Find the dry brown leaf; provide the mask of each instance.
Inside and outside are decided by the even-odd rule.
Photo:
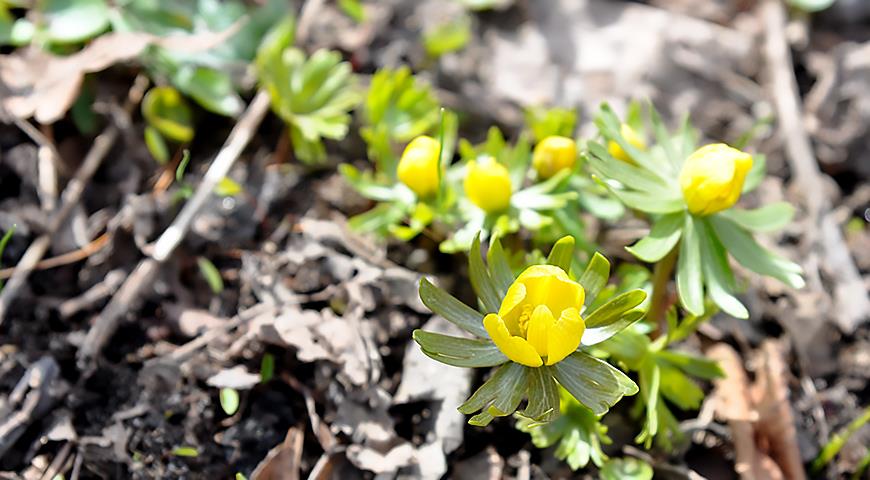
[[[242,24],[238,22],[227,30],[218,33],[210,32],[192,35],[161,37],[139,32],[109,33],[95,39],[79,52],[66,56],[55,56],[34,46],[21,49],[9,55],[0,55],[0,109],[10,115],[23,119],[33,116],[39,123],[50,124],[60,119],[72,105],[79,91],[85,74],[103,70],[114,64],[135,58],[148,46],[153,45],[171,49],[175,51],[194,52],[209,49],[223,42],[237,31]]]
[[[292,426],[288,431],[285,440],[280,444],[270,450],[254,471],[251,477],[252,480],[298,480],[300,477],[300,469],[304,434],[302,430]]]
[[[783,476],[776,464],[756,446],[754,421],[759,417],[751,402],[749,391],[750,385],[740,357],[731,347],[723,343],[718,343],[709,349],[707,353],[708,357],[717,361],[725,374],[723,378],[715,380],[713,396],[718,416],[727,421],[732,433],[736,457],[735,470],[742,480],[783,480]]]
[[[797,433],[789,401],[789,392],[787,384],[787,370],[779,343],[775,340],[767,340],[761,345],[763,363],[753,387],[755,404],[759,417],[756,427],[759,434],[767,440],[771,456],[781,468],[786,477],[792,480],[802,480],[806,478],[797,442]]]

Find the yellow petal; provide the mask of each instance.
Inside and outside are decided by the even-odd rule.
[[[644,139],[639,135],[628,124],[622,124],[620,128],[620,133],[627,143],[640,150],[645,150],[647,146]],[[636,163],[622,148],[616,141],[612,140],[608,142],[608,151],[613,158],[635,165]]]
[[[552,365],[559,362],[572,353],[579,347],[582,335],[585,329],[585,323],[579,315],[579,311],[575,308],[569,308],[563,311],[559,319],[555,321],[548,333],[547,342],[547,365]]]
[[[416,193],[418,197],[424,198],[434,195],[438,188],[440,142],[428,136],[420,136],[411,141],[405,149],[400,159],[397,169],[397,175],[400,181]]]
[[[546,179],[551,177],[563,169],[570,169],[574,167],[577,154],[575,141],[570,138],[559,136],[550,136],[545,138],[537,144],[534,150],[532,160],[533,167],[541,179]]]
[[[466,175],[463,185],[465,193],[469,200],[481,209],[488,213],[493,213],[503,211],[509,207],[512,193],[512,186],[509,172],[505,166],[498,163],[493,157],[485,156],[476,161],[470,161],[467,166]]]
[[[541,357],[531,345],[523,338],[511,335],[503,320],[496,314],[488,314],[484,319],[484,326],[496,346],[512,361],[531,367],[540,367],[543,363]]]
[[[738,201],[746,176],[752,165],[751,155],[723,144],[712,144],[701,147],[686,159],[679,176],[679,182],[689,211],[696,215],[707,215],[730,208]]]
[[[502,302],[498,311],[498,315],[505,320],[508,325],[516,325],[522,309],[520,307],[526,297],[526,286],[519,282],[514,282],[509,288]],[[517,334],[517,332],[512,333]]]
[[[548,334],[555,323],[553,315],[546,305],[538,305],[533,311],[530,317],[526,334],[526,338],[528,342],[537,352],[542,357],[546,356],[548,352]]]
[[[551,312],[560,312],[567,308],[578,308],[584,303],[585,293],[580,284],[571,280],[565,271],[559,267],[551,265],[536,265],[528,268],[517,278],[516,283],[522,283],[526,285],[526,298],[524,304],[538,305],[543,304],[548,306]]]

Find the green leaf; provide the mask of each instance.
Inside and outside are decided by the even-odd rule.
[[[701,248],[701,263],[705,285],[710,298],[723,310],[734,317],[744,319],[749,317],[748,309],[731,293],[735,290],[733,273],[730,267],[725,250],[705,219],[702,219],[696,222],[697,231]]]
[[[555,243],[550,252],[547,261],[548,264],[560,267],[564,272],[569,272],[573,257],[575,241],[573,236],[568,235],[561,238]]]
[[[182,157],[177,167],[176,166],[175,176],[176,182],[181,183],[183,182],[183,178],[185,174],[186,170],[191,158],[189,150],[185,149],[182,153]]]
[[[408,204],[414,201],[413,197],[404,198],[395,186],[386,186],[375,183],[369,172],[362,173],[356,168],[349,164],[343,163],[338,166],[338,171],[351,186],[358,192],[366,198],[380,202],[387,202],[398,201]]]
[[[685,203],[683,199],[674,197],[669,198],[638,191],[630,191],[617,189],[606,183],[605,184],[609,191],[618,199],[627,206],[634,209],[653,214],[664,214],[681,211],[685,210]]]
[[[596,252],[592,257],[586,267],[579,279],[579,283],[584,287],[585,293],[585,305],[592,305],[596,298],[607,283],[610,273],[610,262],[600,253]]]
[[[198,457],[199,454],[197,448],[190,446],[178,446],[173,449],[171,453],[173,456],[182,457],[193,458]]]
[[[719,215],[728,218],[741,227],[746,230],[758,232],[768,232],[778,230],[784,227],[791,222],[795,212],[794,207],[787,202],[775,202],[753,210],[730,209],[720,212]]]
[[[648,152],[637,148],[626,140],[621,133],[621,123],[618,118],[609,105],[605,103],[601,107],[595,123],[599,130],[606,139],[614,141],[643,169],[661,178],[666,184],[676,178],[677,172],[669,162],[661,161],[657,158]]]
[[[484,11],[494,9],[503,9],[512,5],[514,0],[458,0],[466,9],[473,11]]]
[[[699,407],[704,398],[704,391],[699,387],[680,371],[674,368],[669,368],[664,366],[660,366],[660,394],[683,410],[694,410]]]
[[[677,265],[677,272],[676,277],[677,289],[681,303],[686,310],[695,315],[701,315],[704,311],[704,294],[703,290],[701,256],[697,228],[692,216],[686,215],[685,220]]]
[[[597,415],[581,404],[563,388],[559,386],[560,406],[561,415],[554,421],[547,423],[541,423],[517,414],[516,428],[529,434],[535,447],[542,449],[552,446],[558,442],[558,446],[554,453],[556,458],[567,462],[573,471],[586,466],[590,460],[597,466],[603,466],[608,457],[602,450],[602,443],[609,444],[613,442],[607,435],[607,427],[601,424]]]
[[[458,51],[464,48],[470,39],[472,34],[471,17],[463,13],[458,16],[447,21],[424,33],[423,38],[423,44],[426,51],[430,57],[437,58],[448,53]]]
[[[275,361],[274,356],[270,353],[265,353],[262,358],[261,362],[260,371],[261,383],[266,383],[270,381],[274,376],[275,366]]]
[[[141,111],[149,126],[155,128],[165,137],[176,142],[185,143],[191,141],[194,135],[192,112],[179,91],[169,86],[161,86],[150,89],[143,98],[141,105]]]
[[[538,422],[549,422],[556,419],[560,413],[560,402],[558,386],[553,379],[553,375],[552,368],[545,366],[534,368],[527,368],[528,372],[528,403],[522,415]]]
[[[681,237],[683,225],[685,221],[683,212],[675,212],[662,216],[656,220],[649,234],[631,246],[625,249],[641,260],[650,263],[654,263],[659,261],[673,249]]]
[[[223,177],[218,183],[215,187],[214,192],[217,195],[223,197],[234,197],[238,195],[243,192],[243,187],[232,179],[228,177]]]
[[[365,12],[362,3],[358,0],[339,0],[338,5],[342,11],[357,23],[361,23],[365,21]]]
[[[453,366],[471,368],[488,367],[499,365],[507,361],[507,357],[489,340],[471,339],[450,336],[418,329],[413,332],[413,339],[418,343],[425,354],[437,361]]]
[[[673,167],[674,171],[678,171],[683,162],[682,153],[675,144],[675,138],[670,135],[656,108],[649,102],[647,109],[655,138],[657,143],[657,147],[661,148],[663,153],[669,164]]]
[[[766,171],[766,155],[755,153],[757,154],[753,154],[753,163],[744,181],[742,193],[746,193],[751,191],[758,187],[765,177]]]
[[[420,280],[419,294],[422,302],[431,310],[466,331],[478,337],[485,338],[490,338],[483,325],[483,315],[479,312],[468,306],[445,291],[435,286],[425,278]]]
[[[220,403],[223,410],[228,416],[234,415],[238,410],[240,403],[239,395],[238,391],[232,388],[220,388]]]
[[[552,369],[556,380],[577,400],[598,415],[602,414],[615,404],[625,395],[635,395],[639,388],[622,372],[605,362],[581,352],[575,352],[560,362],[554,365]]]
[[[632,457],[617,459],[613,459],[606,463],[601,470],[600,475],[600,480],[652,480],[654,473],[653,469],[650,465],[643,461]]]
[[[169,148],[164,138],[157,129],[149,125],[144,128],[144,138],[147,149],[152,156],[159,164],[163,165],[167,164],[170,158]]]
[[[106,0],[42,0],[39,4],[39,8],[47,25],[46,33],[49,40],[55,43],[77,43],[82,42],[98,35],[109,27],[109,9]]]
[[[587,328],[584,332],[581,340],[582,345],[589,346],[596,345],[609,339],[626,328],[643,318],[647,312],[639,311],[631,311],[624,314],[611,323],[597,327],[591,328]]]
[[[493,238],[490,242],[490,246],[487,255],[487,259],[490,269],[492,278],[497,288],[499,296],[503,299],[514,280],[514,276],[507,257],[498,238]]]
[[[469,254],[469,273],[472,286],[476,294],[482,303],[487,313],[493,313],[498,311],[501,301],[494,282],[491,277],[489,271],[483,262],[480,241],[480,234],[478,233],[473,242]]]
[[[645,361],[642,365],[638,373],[642,398],[645,402],[646,419],[642,431],[636,438],[636,442],[643,442],[648,449],[652,440],[657,435],[659,428],[659,409],[658,407],[660,399],[659,389],[660,387],[660,369],[653,361]]]
[[[354,87],[354,79],[351,65],[343,60],[337,51],[318,50],[308,58],[302,50],[287,46],[292,27],[285,23],[277,27],[258,52],[256,64],[261,85],[270,94],[273,111],[288,124],[296,156],[305,163],[318,163],[325,159],[325,149],[322,144],[322,138],[341,139],[347,134],[350,117],[349,113],[359,102],[360,98]]]
[[[70,115],[75,125],[79,132],[86,136],[90,136],[96,134],[100,124],[100,119],[94,111],[93,106],[95,99],[95,90],[86,76],[85,84],[82,87],[80,92],[70,110]],[[0,44],[2,44],[2,33],[0,33]]]
[[[217,114],[232,117],[238,116],[244,108],[244,104],[237,92],[228,74],[211,68],[188,65],[183,65],[172,78],[173,85],[191,97],[205,109]]]
[[[716,361],[682,352],[671,350],[663,350],[656,353],[656,358],[683,371],[688,374],[697,377],[709,380],[724,377],[724,372]]]
[[[588,158],[590,164],[597,173],[604,178],[616,180],[630,189],[668,198],[678,198],[677,192],[661,177],[641,168],[632,165],[626,162],[612,158],[605,147],[591,140],[587,145],[591,154]]]
[[[483,409],[482,413],[469,420],[470,425],[485,426],[496,416],[505,416],[514,412],[519,405],[527,388],[528,376],[528,368],[517,363],[507,362],[497,369],[493,375],[467,400],[457,408],[462,413],[468,415]]]
[[[556,107],[549,108],[535,107],[529,107],[524,111],[524,115],[526,126],[530,129],[533,138],[537,143],[549,136],[559,136],[571,138],[573,135],[576,123],[577,114],[575,110]]]
[[[793,7],[806,12],[813,13],[823,11],[833,5],[836,0],[787,0],[788,4]]]
[[[5,232],[0,241],[0,267],[2,267],[2,256],[5,249],[8,243],[11,239],[15,232],[17,226],[13,224],[11,228]],[[0,280],[0,290],[2,290],[3,284],[3,280]]]
[[[378,171],[392,179],[395,177],[398,158],[392,151],[391,142],[405,143],[420,135],[430,133],[437,124],[439,117],[439,103],[430,86],[412,75],[408,66],[395,69],[382,68],[373,75],[363,106],[364,126],[359,130],[368,147],[368,156],[377,163]]]
[[[639,305],[646,299],[647,295],[645,291],[637,289],[621,294],[605,303],[585,317],[585,321],[587,328],[594,328],[607,326],[615,322],[628,311]]]
[[[804,287],[804,281],[801,275],[801,267],[787,260],[764,249],[744,230],[731,220],[725,217],[714,215],[708,218],[710,224],[727,251],[741,264],[747,268],[759,274],[769,276],[777,279],[793,288],[798,289]]]
[[[197,257],[197,263],[201,274],[208,284],[214,294],[220,294],[224,288],[223,280],[219,271],[209,259],[202,257]]]
[[[866,424],[870,421],[870,406],[864,409],[863,413],[850,422],[846,427],[835,434],[822,449],[812,464],[811,469],[814,472],[818,472],[833,459],[851,437]]]
[[[384,236],[390,231],[390,227],[402,221],[405,216],[405,210],[395,204],[387,203],[383,203],[368,211],[350,218],[348,224],[352,230],[367,232],[376,232]]]

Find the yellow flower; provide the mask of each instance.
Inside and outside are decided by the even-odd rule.
[[[490,313],[484,319],[484,326],[497,347],[512,361],[531,367],[538,367],[544,364],[552,365],[562,360],[578,348],[585,328],[585,323],[579,313],[585,298],[585,291],[579,283],[571,280],[562,268],[551,265],[535,265],[526,269],[511,285],[497,313]]]
[[[573,168],[576,161],[576,144],[574,140],[570,138],[559,136],[548,136],[538,143],[534,150],[532,161],[533,166],[540,178],[545,179],[549,178],[564,169],[569,169]]]
[[[636,131],[626,124],[622,124],[620,128],[620,133],[625,140],[634,147],[640,150],[645,150],[647,146],[644,140]],[[631,164],[635,164],[635,162],[621,147],[616,141],[611,140],[608,144],[608,151],[612,157]]]
[[[707,145],[700,148],[687,158],[680,173],[679,180],[688,209],[693,214],[703,216],[722,211],[734,205],[740,196],[746,176],[754,163],[751,155],[721,143]]]
[[[438,141],[428,136],[419,136],[412,140],[406,147],[398,164],[397,175],[400,181],[407,186],[421,198],[430,197],[437,192],[439,184],[439,161],[440,145]]]
[[[512,186],[508,170],[493,158],[489,156],[484,156],[475,161],[469,161],[464,182],[464,189],[467,196],[472,202],[487,213],[493,213],[502,211],[508,208],[512,192]]]

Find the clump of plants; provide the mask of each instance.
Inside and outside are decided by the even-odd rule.
[[[457,137],[456,117],[445,111],[435,123],[436,105],[427,86],[404,70],[377,72],[377,84],[386,88],[369,92],[363,133],[374,168],[365,172],[344,164],[340,170],[351,185],[377,205],[350,221],[358,229],[408,241],[421,233],[439,242],[442,252],[468,251],[470,283],[477,302],[468,306],[424,278],[419,296],[432,311],[465,330],[471,337],[454,337],[418,330],[413,337],[425,354],[442,363],[465,368],[494,368],[487,380],[460,408],[472,425],[485,426],[497,417],[516,416],[518,429],[529,433],[536,447],[555,447],[555,455],[575,470],[594,463],[604,479],[629,466],[639,478],[651,478],[653,471],[636,459],[610,459],[602,447],[610,442],[602,417],[625,396],[637,396],[630,413],[638,422],[636,441],[647,449],[682,450],[687,442],[675,412],[697,410],[704,398],[702,382],[724,375],[715,362],[681,348],[681,343],[717,312],[745,319],[750,313],[738,298],[741,288],[730,263],[732,259],[750,271],[799,289],[803,284],[800,266],[760,246],[754,235],[784,227],[795,211],[784,201],[749,210],[737,207],[740,197],[756,188],[764,176],[764,157],[721,143],[702,144],[688,119],[674,132],[668,130],[653,107],[634,102],[623,121],[605,104],[594,119],[600,135],[585,140],[575,137],[576,114],[564,109],[529,109],[526,130],[512,143],[494,126],[479,145]],[[620,265],[612,279],[610,264],[586,233],[583,218],[591,214],[608,223],[629,215],[649,223],[649,232],[626,249],[642,263]],[[388,119],[406,127],[404,137]],[[403,95],[422,101],[403,102]]]

